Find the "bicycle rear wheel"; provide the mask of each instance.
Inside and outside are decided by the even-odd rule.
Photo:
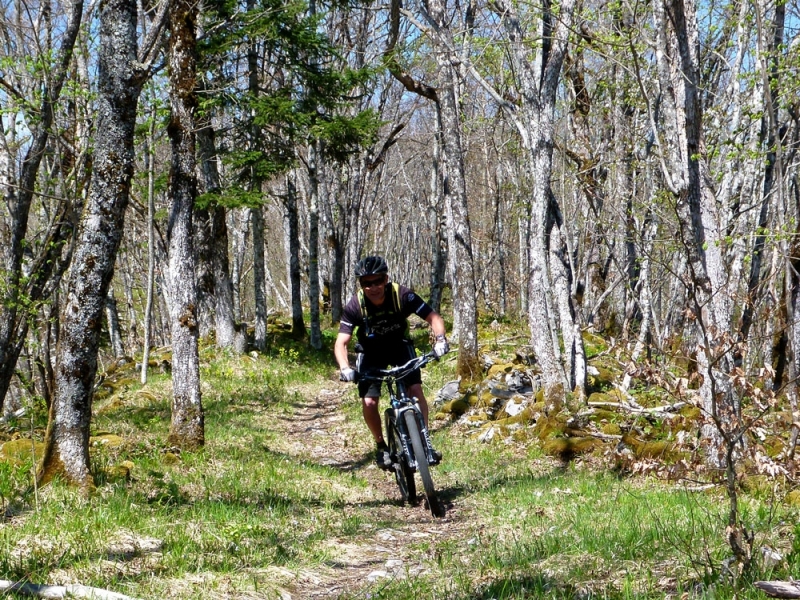
[[[404,417],[417,465],[417,470],[423,483],[424,493],[427,500],[429,508],[434,516],[440,516],[440,509],[436,493],[430,472],[426,447],[422,440],[416,417],[415,411],[409,410],[404,413]]]
[[[392,409],[385,410],[385,417],[388,445],[394,460],[393,466],[395,478],[403,500],[411,504],[416,504],[416,488],[413,470],[409,467],[407,458],[404,453],[402,444],[395,420],[395,415]]]

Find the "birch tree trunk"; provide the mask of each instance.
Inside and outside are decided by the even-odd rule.
[[[303,316],[301,289],[301,283],[299,247],[299,217],[297,199],[297,192],[294,181],[294,175],[290,174],[287,178],[286,198],[284,202],[287,252],[289,259],[287,266],[291,292],[292,320],[292,335],[297,339],[305,339],[306,331]]]
[[[265,351],[267,340],[267,318],[266,289],[268,273],[265,260],[264,215],[263,206],[259,205],[250,209],[250,222],[252,230],[253,252],[254,300],[255,305],[254,344],[259,351]],[[255,41],[248,45],[247,51],[248,71],[248,92],[256,97],[260,88],[258,62],[259,64],[258,46]],[[249,142],[251,149],[258,148],[259,129],[251,123],[249,137]],[[262,184],[262,179],[254,174],[251,181],[251,190],[261,192]],[[255,0],[247,0],[247,7],[249,12],[255,8]]]
[[[192,233],[193,207],[197,191],[195,150],[196,146],[194,117],[197,105],[196,91],[196,30],[198,9],[197,4],[186,0],[174,0],[170,13],[170,26],[169,69],[171,116],[168,129],[172,154],[169,188],[171,203],[168,227],[169,259],[169,283],[171,300],[170,325],[173,355],[172,364],[173,395],[171,421],[168,444],[182,449],[194,449],[204,444],[204,414],[201,396],[198,348],[197,297],[195,282],[195,259]]]
[[[528,282],[528,315],[532,341],[537,360],[542,371],[546,402],[553,410],[562,405],[569,385],[561,360],[554,302],[551,292],[553,284],[549,261],[548,232],[551,199],[555,202],[551,188],[555,104],[557,89],[575,6],[574,0],[564,0],[558,7],[558,17],[552,4],[545,4],[535,37],[542,40],[539,50],[528,43],[515,8],[504,1],[499,0],[494,7],[504,23],[510,56],[516,73],[521,102],[518,114],[512,114],[516,126],[520,133],[525,154],[525,175],[531,183],[532,192],[530,209],[528,258],[530,270]],[[561,332],[575,331],[575,322],[560,322]]]
[[[147,192],[147,201],[148,205],[147,220],[148,244],[148,260],[145,310],[143,317],[143,347],[140,380],[142,385],[147,384],[147,375],[152,335],[155,285],[155,172],[154,156],[155,128],[156,119],[155,110],[153,110],[150,117],[150,124],[145,152],[145,167],[148,179]]]
[[[260,351],[266,350],[267,326],[266,283],[267,272],[264,258],[265,248],[263,207],[257,206],[250,210],[253,245],[253,265],[254,287],[255,316],[254,331],[254,345]]]
[[[308,166],[310,206],[309,211],[309,252],[308,281],[310,316],[310,345],[317,350],[322,348],[319,299],[320,294],[319,259],[319,192],[318,169],[320,157],[317,146],[317,142],[313,141],[308,145]]]
[[[507,267],[505,243],[505,221],[508,216],[505,210],[502,191],[502,171],[500,163],[496,163],[494,171],[494,192],[492,196],[494,225],[493,229],[494,243],[499,271],[498,276],[498,288],[497,292],[498,302],[498,311],[501,316],[505,317],[507,313],[507,275],[506,271]]]
[[[247,251],[250,219],[248,208],[240,207],[227,211],[227,235],[231,240],[231,265],[229,270],[232,293],[232,306],[234,322],[238,323],[242,322],[242,293],[241,284],[245,269],[245,262]]]
[[[636,343],[630,357],[630,365],[636,365],[646,347],[647,340],[650,334],[650,325],[652,321],[652,294],[650,282],[652,245],[658,229],[656,220],[649,214],[644,223],[643,246],[641,265],[637,269],[637,288],[639,292],[638,303],[642,318]],[[626,371],[620,388],[625,392],[629,389],[631,381],[631,374]]]
[[[194,251],[196,259],[196,280],[198,335],[202,337],[209,337],[214,330],[214,307],[215,297],[214,292],[215,288],[214,281],[214,254],[212,236],[212,217],[208,208],[204,206],[196,208],[193,217],[193,227]]]
[[[100,5],[100,46],[98,80],[98,116],[91,187],[71,268],[57,351],[56,388],[50,412],[43,458],[36,477],[41,484],[60,474],[70,483],[85,488],[94,487],[89,465],[89,432],[93,386],[97,368],[97,355],[103,311],[123,230],[124,217],[129,198],[134,161],[133,139],[139,95],[147,73],[147,66],[137,57],[137,3],[132,0],[110,0]]]
[[[438,101],[437,105],[445,170],[444,186],[445,210],[447,219],[448,265],[452,284],[454,320],[458,325],[455,335],[459,346],[457,375],[468,381],[478,378],[482,372],[478,354],[477,325],[477,292],[471,230],[469,219],[460,114],[457,95],[458,85],[458,75],[452,63],[449,50],[454,48],[447,18],[445,0],[427,0],[426,4],[430,18],[437,28],[444,44],[436,53],[439,79],[442,85],[437,92]]]
[[[205,337],[215,333],[217,345],[219,343],[218,326],[215,306],[217,301],[215,275],[216,275],[214,228],[214,206],[203,206],[195,209],[193,217],[193,229],[194,251],[196,259],[196,279],[198,336]],[[203,114],[202,122],[198,124],[197,139],[200,178],[199,183],[201,193],[220,193],[220,181],[215,159],[216,151],[212,125],[208,116]]]
[[[113,290],[109,289],[105,302],[105,308],[106,319],[109,335],[112,351],[115,358],[119,358],[124,357],[125,353],[123,344],[118,311],[116,299],[114,295]]]
[[[220,348],[229,348],[241,354],[245,351],[244,335],[240,333],[234,314],[233,284],[231,280],[228,256],[228,233],[226,219],[226,208],[215,202],[208,212],[210,216],[210,249],[213,284],[213,300],[216,346]],[[197,131],[197,141],[203,176],[203,189],[209,193],[219,193],[221,189],[215,135],[210,119],[206,118]]]
[[[700,75],[695,7],[693,1],[666,0],[655,5],[659,66],[659,81],[665,100],[663,106],[667,132],[669,167],[664,169],[663,175],[675,197],[681,237],[690,273],[690,302],[698,344],[698,365],[704,378],[700,393],[708,422],[702,429],[707,442],[707,460],[712,466],[721,467],[728,463],[727,457],[739,429],[739,406],[734,394],[729,376],[733,364],[729,345],[724,336],[729,333],[731,322],[731,299],[725,286],[725,279],[720,240],[723,233],[713,213],[715,203],[705,161],[705,149],[702,131],[703,116],[700,98]]]
[[[214,282],[214,299],[216,334],[216,345],[220,348],[229,348],[239,354],[244,353],[246,349],[246,343],[244,331],[238,326],[234,313],[234,295],[233,284],[231,280],[228,256],[228,230],[226,222],[226,211],[224,207],[218,205],[213,208],[212,236],[213,248]]]

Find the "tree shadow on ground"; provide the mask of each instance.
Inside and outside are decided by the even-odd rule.
[[[527,575],[514,575],[482,584],[464,594],[453,597],[453,600],[491,600],[533,598],[564,599],[573,599],[581,596],[581,591],[570,585],[540,573]]]

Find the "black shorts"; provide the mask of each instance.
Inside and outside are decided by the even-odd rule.
[[[365,372],[371,369],[384,369],[401,365],[416,357],[416,353],[412,343],[408,341],[359,354],[357,355],[356,370],[360,372]],[[359,381],[358,386],[359,397],[380,397],[382,382],[368,381]],[[420,369],[416,369],[400,380],[408,387],[422,382]]]

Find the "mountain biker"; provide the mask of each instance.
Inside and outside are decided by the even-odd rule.
[[[347,348],[354,332],[356,333],[357,371],[402,365],[417,355],[408,337],[408,317],[414,313],[429,324],[435,336],[433,351],[439,359],[449,351],[444,321],[440,315],[410,289],[389,280],[387,263],[381,256],[367,256],[358,263],[355,272],[361,288],[345,306],[333,352],[340,368],[340,381],[356,381],[356,371],[350,367]],[[376,443],[375,459],[378,466],[387,470],[392,468],[391,455],[383,437],[382,423],[378,407],[381,383],[361,381],[358,386],[364,420]],[[422,389],[420,369],[416,369],[403,379],[409,395],[417,398],[426,424],[428,419],[428,406]],[[441,460],[441,453],[432,450],[436,464]]]

